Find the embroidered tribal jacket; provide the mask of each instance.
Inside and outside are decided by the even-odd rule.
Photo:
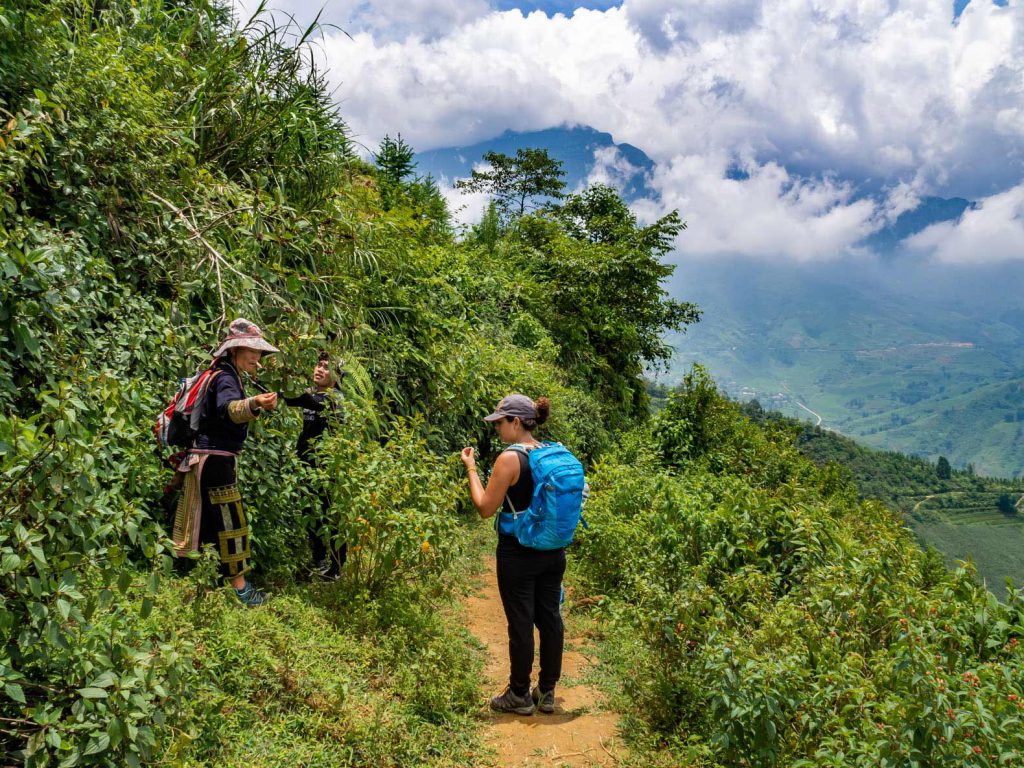
[[[251,398],[246,398],[237,370],[225,359],[221,359],[215,366],[220,372],[213,380],[209,387],[205,412],[199,426],[199,435],[196,441],[196,448],[229,451],[237,454],[241,451],[248,432],[248,423],[257,417],[258,412]]]

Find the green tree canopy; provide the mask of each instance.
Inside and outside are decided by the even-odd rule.
[[[535,208],[537,198],[561,199],[565,185],[562,179],[565,175],[562,162],[551,157],[546,149],[520,148],[514,157],[492,151],[486,152],[482,159],[491,167],[484,170],[473,170],[470,178],[457,181],[455,187],[468,192],[482,192],[492,195],[499,209],[506,220],[516,216],[521,217],[527,212],[528,205]]]
[[[414,151],[402,138],[400,132],[395,139],[385,135],[375,156],[375,162],[378,172],[378,180],[382,200],[385,210],[390,210],[396,203],[405,181],[415,170]]]
[[[673,300],[662,287],[675,268],[662,262],[685,225],[675,210],[648,226],[640,226],[620,196],[610,187],[599,185],[569,197],[549,218],[527,217],[520,221],[518,236],[533,247],[524,250],[526,271],[536,277],[543,293],[534,303],[534,311],[561,347],[563,363],[577,371],[583,383],[622,408],[624,414],[645,413],[649,399],[641,376],[648,367],[665,363],[673,353],[663,334],[698,321],[700,313],[695,304]]]
[[[943,456],[940,456],[937,463],[936,474],[941,479],[950,479],[952,473],[950,464],[947,458]]]

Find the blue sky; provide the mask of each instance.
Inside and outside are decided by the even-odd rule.
[[[916,243],[926,255],[945,260],[1023,258],[1024,244],[1024,0],[632,0],[591,2],[484,0],[406,0],[402,3],[328,0],[322,17],[349,34],[328,30],[316,53],[335,87],[342,113],[357,140],[372,149],[383,135],[399,133],[418,150],[471,144],[511,130],[530,131],[565,124],[588,125],[643,149],[658,165],[650,184],[662,194],[643,214],[656,216],[660,205],[678,208],[691,223],[682,247],[704,254],[784,255],[802,261],[852,253],[859,243],[928,196],[965,197],[979,204],[948,229],[929,232]],[[316,8],[303,0],[271,0],[271,5],[305,20]]]
[[[575,0],[548,0],[544,2],[515,2],[515,0],[497,0],[491,4],[496,10],[505,11],[519,9],[525,14],[539,9],[550,16],[556,13],[571,15],[576,9],[581,8],[604,10],[622,5],[621,0],[597,0],[593,2],[579,2]]]
[[[958,18],[966,8],[971,1],[972,0],[953,0],[953,8],[954,18]],[[1004,7],[1008,5],[1009,0],[978,0],[981,2],[989,1],[1000,7]]]

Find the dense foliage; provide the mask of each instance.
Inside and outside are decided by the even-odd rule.
[[[997,596],[1006,597],[1006,578],[1024,584],[1024,575],[1019,554],[1024,538],[1024,520],[1017,505],[1024,497],[1024,480],[980,476],[969,470],[954,470],[943,456],[933,463],[918,457],[867,448],[842,435],[764,410],[756,400],[742,405],[742,411],[756,423],[791,430],[800,451],[821,466],[844,467],[863,497],[883,501],[892,509],[899,511],[922,542],[939,550],[950,565],[969,558],[976,564],[978,574]]]
[[[387,139],[371,165],[357,157],[305,42],[313,32],[277,29],[259,15],[241,30],[218,2],[49,2],[12,0],[0,10],[0,752],[31,765],[138,765],[170,756],[180,762],[360,765],[467,764],[474,748],[466,720],[474,684],[471,642],[444,614],[467,540],[450,454],[469,442],[487,459],[496,449],[479,416],[510,390],[552,398],[551,434],[588,459],[610,444],[609,425],[643,409],[642,365],[665,353],[655,342],[664,326],[678,327],[690,319],[658,289],[664,247],[639,235],[598,247],[582,240],[552,211],[522,224],[507,218],[457,241],[443,198],[432,180],[417,177],[405,142]],[[240,468],[259,581],[276,595],[266,610],[241,616],[204,561],[186,579],[173,574],[166,536],[165,467],[153,450],[151,425],[181,377],[203,365],[227,321],[239,315],[256,321],[282,351],[260,375],[262,385],[294,395],[307,386],[319,350],[347,359],[346,424],[323,445],[320,472],[308,471],[293,454],[299,416],[290,410],[262,418],[252,430]],[[306,524],[351,547],[350,579],[332,591],[292,587],[306,567]],[[568,295],[572,282],[591,280],[590,247],[603,291]],[[324,483],[333,492],[330,509],[318,519],[314,493]]]
[[[715,391],[713,383],[698,368],[672,396],[650,429],[641,430],[598,464],[587,512],[590,528],[582,534],[578,574],[587,590],[604,595],[603,610],[613,623],[612,652],[619,658],[625,698],[632,710],[631,733],[640,742],[668,748],[675,762],[735,766],[989,766],[1017,764],[1024,756],[1021,732],[1024,596],[1012,590],[1005,605],[975,583],[969,570],[947,571],[939,558],[920,549],[897,515],[875,501],[862,501],[848,473],[832,464],[821,470],[796,449],[800,427],[784,422],[758,427]]]

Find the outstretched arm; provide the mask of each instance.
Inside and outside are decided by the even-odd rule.
[[[310,392],[305,392],[297,396],[292,397],[284,396],[283,399],[286,405],[292,407],[302,407],[317,412],[322,411],[324,407],[322,403],[318,403]]]
[[[472,447],[466,447],[461,453],[461,457],[468,471],[471,498],[481,518],[486,519],[492,517],[500,507],[510,487],[519,480],[520,465],[517,456],[512,452],[506,452],[499,455],[486,488],[478,475]]]
[[[220,417],[229,419],[236,424],[244,424],[256,419],[261,410],[273,410],[277,404],[277,397],[275,393],[262,394],[251,397],[244,397],[240,385],[232,376],[222,375],[217,377],[211,385],[214,389],[215,407]]]

